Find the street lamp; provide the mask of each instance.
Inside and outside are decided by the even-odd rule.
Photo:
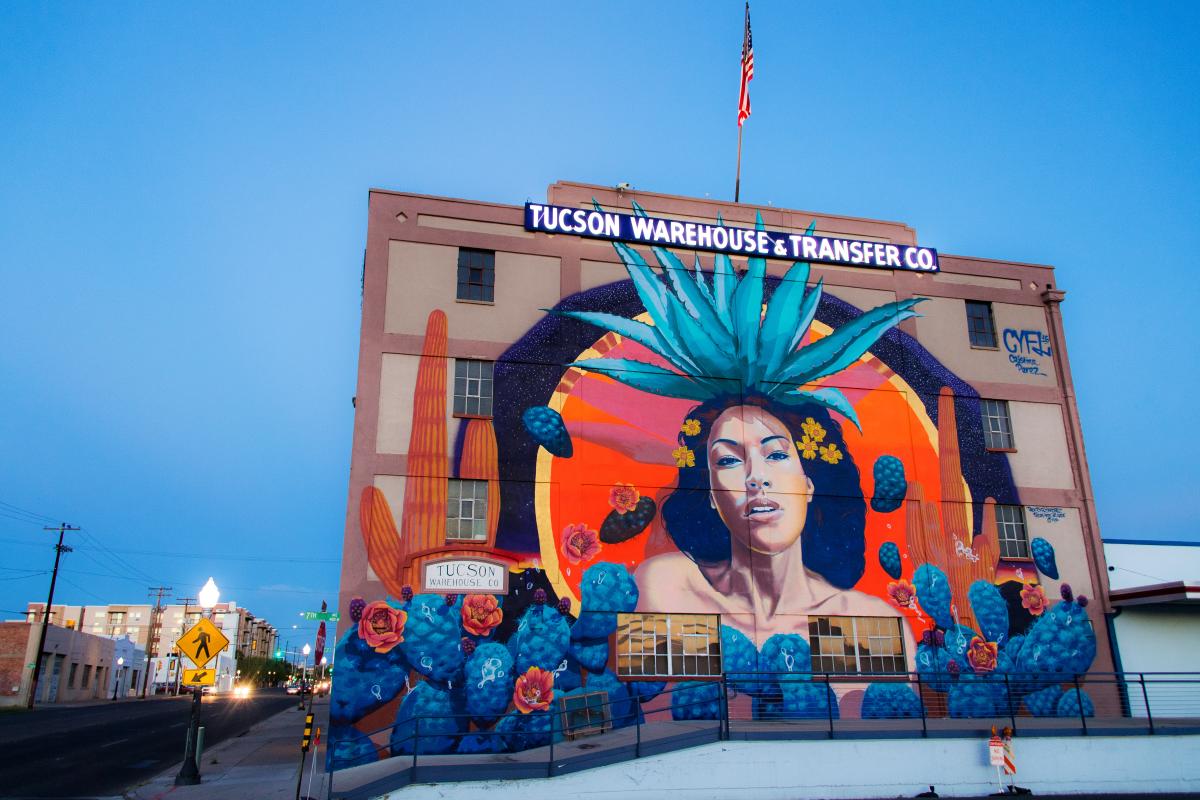
[[[312,688],[308,686],[307,671],[307,661],[308,657],[311,652],[311,648],[309,644],[305,643],[301,651],[304,657],[302,665],[301,680],[301,691],[299,699],[299,707],[304,708],[304,695],[306,688],[310,693]]]
[[[115,701],[117,697],[118,686],[121,679],[121,672],[124,662],[124,657],[118,657],[117,662],[117,668],[115,676],[113,696],[112,700]]]
[[[181,769],[174,782],[176,786],[200,784],[201,780],[197,760],[197,742],[199,727],[202,696],[202,687],[193,687],[193,700],[191,706],[190,718],[185,750],[185,756]],[[200,606],[211,617],[211,613],[221,594],[214,580],[211,576],[197,595]]]

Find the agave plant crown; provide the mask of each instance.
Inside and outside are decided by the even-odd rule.
[[[716,254],[711,284],[702,271],[698,255],[691,271],[666,248],[652,247],[661,275],[655,272],[633,248],[621,242],[613,243],[653,324],[648,324],[609,313],[546,309],[552,313],[586,322],[616,333],[642,345],[666,361],[674,370],[631,358],[591,358],[568,365],[606,375],[630,387],[656,395],[702,402],[743,392],[762,395],[789,406],[813,402],[839,413],[862,429],[854,409],[842,391],[829,386],[808,390],[799,387],[848,368],[889,329],[904,319],[920,316],[911,308],[927,298],[911,298],[875,307],[816,342],[799,348],[814,319],[821,298],[823,280],[808,288],[810,265],[806,262],[794,262],[774,293],[764,315],[762,308],[767,265],[764,258],[749,257],[747,271],[739,278],[728,255]],[[756,214],[756,229],[763,230],[762,214]],[[645,211],[634,201],[634,213],[645,217]],[[815,221],[806,233],[813,234]]]

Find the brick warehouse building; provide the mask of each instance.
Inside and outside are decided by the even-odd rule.
[[[368,763],[388,754],[520,751],[543,744],[564,698],[599,693],[615,728],[642,719],[864,719],[901,716],[968,718],[1120,711],[1115,692],[1065,690],[1071,674],[1112,672],[1106,572],[1060,313],[1065,294],[1048,266],[933,253],[906,224],[559,182],[548,188],[547,204],[525,207],[374,190],[370,193],[354,440],[341,585],[330,755],[335,768]],[[427,738],[414,746],[412,719],[419,715]],[[916,683],[883,680],[907,672]],[[767,246],[766,260],[744,253]]]

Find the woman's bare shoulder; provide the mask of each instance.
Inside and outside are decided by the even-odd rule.
[[[637,607],[639,611],[657,611],[678,610],[678,601],[682,592],[694,591],[696,579],[703,580],[694,562],[683,554],[678,552],[668,552],[648,558],[636,568],[634,576],[639,589],[639,601]]]
[[[886,601],[872,595],[852,589],[836,591],[817,604],[813,610],[822,613],[830,613],[854,616],[896,617],[900,615],[899,611]]]

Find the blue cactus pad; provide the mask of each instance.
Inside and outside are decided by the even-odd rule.
[[[609,705],[612,723],[614,727],[622,727],[634,724],[639,720],[640,708],[631,698],[624,683],[619,680],[612,672],[605,672],[600,674],[589,675],[584,691],[602,691],[608,694]]]
[[[823,682],[799,681],[788,681],[780,684],[782,699],[779,710],[779,716],[784,718],[813,719],[839,718],[840,714],[836,696],[831,687]]]
[[[721,628],[722,664],[728,684],[734,691],[752,694],[759,694],[764,690],[766,685],[757,680],[759,669],[759,653],[752,641],[738,629],[723,624]]]
[[[1054,547],[1044,538],[1036,537],[1030,543],[1031,552],[1038,570],[1043,574],[1052,579],[1059,579],[1059,573],[1056,563]]]
[[[1062,688],[1057,685],[1051,685],[1027,694],[1024,698],[1024,704],[1031,714],[1038,717],[1049,717],[1056,716],[1059,702],[1063,694]]]
[[[428,682],[421,682],[406,696],[399,709],[390,740],[391,755],[411,754],[416,742],[420,753],[431,754],[441,754],[453,752],[458,742],[458,735],[465,731],[467,726],[463,708],[458,694],[440,690]]]
[[[378,758],[378,750],[374,744],[366,735],[349,725],[331,724],[328,740],[326,760],[326,770],[334,771],[375,762]]]
[[[526,409],[522,416],[523,425],[534,440],[552,454],[567,459],[573,455],[573,446],[571,438],[561,416],[557,411],[545,406],[537,406]]]
[[[875,683],[869,685],[864,695],[861,710],[861,718],[868,719],[915,718],[922,715],[921,701],[913,690],[908,685],[892,683]]]
[[[1095,705],[1086,691],[1080,690],[1076,692],[1075,688],[1071,687],[1064,690],[1057,706],[1056,712],[1058,717],[1080,717],[1080,706],[1082,701],[1083,717],[1095,717]]]
[[[1094,630],[1085,610],[1076,603],[1063,601],[1057,604],[1041,615],[1027,631],[1015,665],[1016,672],[1045,675],[1047,682],[1057,682],[1066,677],[1085,673],[1096,655],[1096,640]]]
[[[508,751],[517,751],[549,745],[551,740],[552,715],[544,711],[523,714],[518,711],[513,711],[503,717],[497,724],[494,730],[501,733]],[[555,732],[555,739],[561,739],[561,733]]]
[[[497,643],[487,643],[478,647],[466,663],[463,676],[466,700],[466,711],[477,721],[492,721],[504,714],[508,709],[512,696],[516,674],[512,655],[505,646]]]
[[[923,683],[937,691],[947,692],[952,682],[952,677],[949,673],[949,664],[952,659],[945,649],[940,647],[932,647],[923,643],[917,646],[916,663],[918,673]]]
[[[951,588],[947,577],[941,569],[931,564],[923,564],[916,569],[913,579],[918,601],[922,609],[933,618],[939,627],[947,629],[955,625],[951,612]]]
[[[410,668],[400,646],[382,654],[374,651],[358,635],[357,627],[352,627],[345,633],[336,646],[335,661],[341,668],[335,672],[330,707],[330,724],[350,724],[390,701],[403,691]]]
[[[900,552],[898,546],[894,543],[889,541],[881,544],[878,553],[878,560],[881,566],[888,575],[894,579],[899,579],[903,573],[902,561]]]
[[[1004,691],[1004,683],[991,679],[985,679],[975,676],[965,675],[951,685],[947,698],[948,716],[956,718],[976,718],[998,716],[1008,714],[1007,696]]]
[[[806,640],[797,634],[773,634],[763,645],[759,658],[759,670],[764,673],[775,673],[769,679],[767,693],[774,695],[780,694],[782,685],[786,683],[811,680],[812,667],[810,646]]]
[[[667,684],[663,682],[634,681],[626,684],[631,698],[643,703],[651,701],[660,694],[666,688]]]
[[[532,665],[548,671],[556,671],[566,659],[569,645],[570,629],[564,617],[552,606],[535,604],[529,606],[521,616],[516,633],[510,640],[510,649],[514,650],[517,674],[524,674]]]
[[[460,682],[464,658],[461,643],[463,632],[461,625],[461,597],[453,605],[447,605],[444,595],[421,594],[413,597],[406,607],[408,615],[401,647],[412,668],[430,680],[445,683]]]
[[[606,638],[616,630],[617,613],[633,611],[636,606],[639,595],[636,583],[624,565],[602,562],[593,565],[584,572],[581,584],[581,605],[583,610],[572,629],[572,635],[579,639],[595,639]]]
[[[457,748],[457,752],[463,754],[491,754],[505,752],[507,746],[504,735],[494,731],[483,731],[483,732],[467,734],[462,737]]]
[[[678,682],[671,693],[671,702],[672,718],[676,720],[695,719],[715,720],[720,718],[720,683],[708,681]]]
[[[609,653],[609,639],[582,639],[570,641],[570,651],[572,656],[586,669],[590,672],[602,672],[607,665]]]
[[[876,460],[873,470],[875,488],[870,505],[875,512],[889,513],[898,509],[903,503],[907,493],[907,483],[903,463],[896,457],[889,455],[883,455]],[[899,574],[892,577],[898,578]]]
[[[989,581],[977,580],[969,586],[968,595],[973,613],[985,640],[1003,644],[1007,638],[1009,627],[1008,605],[995,585]]]

